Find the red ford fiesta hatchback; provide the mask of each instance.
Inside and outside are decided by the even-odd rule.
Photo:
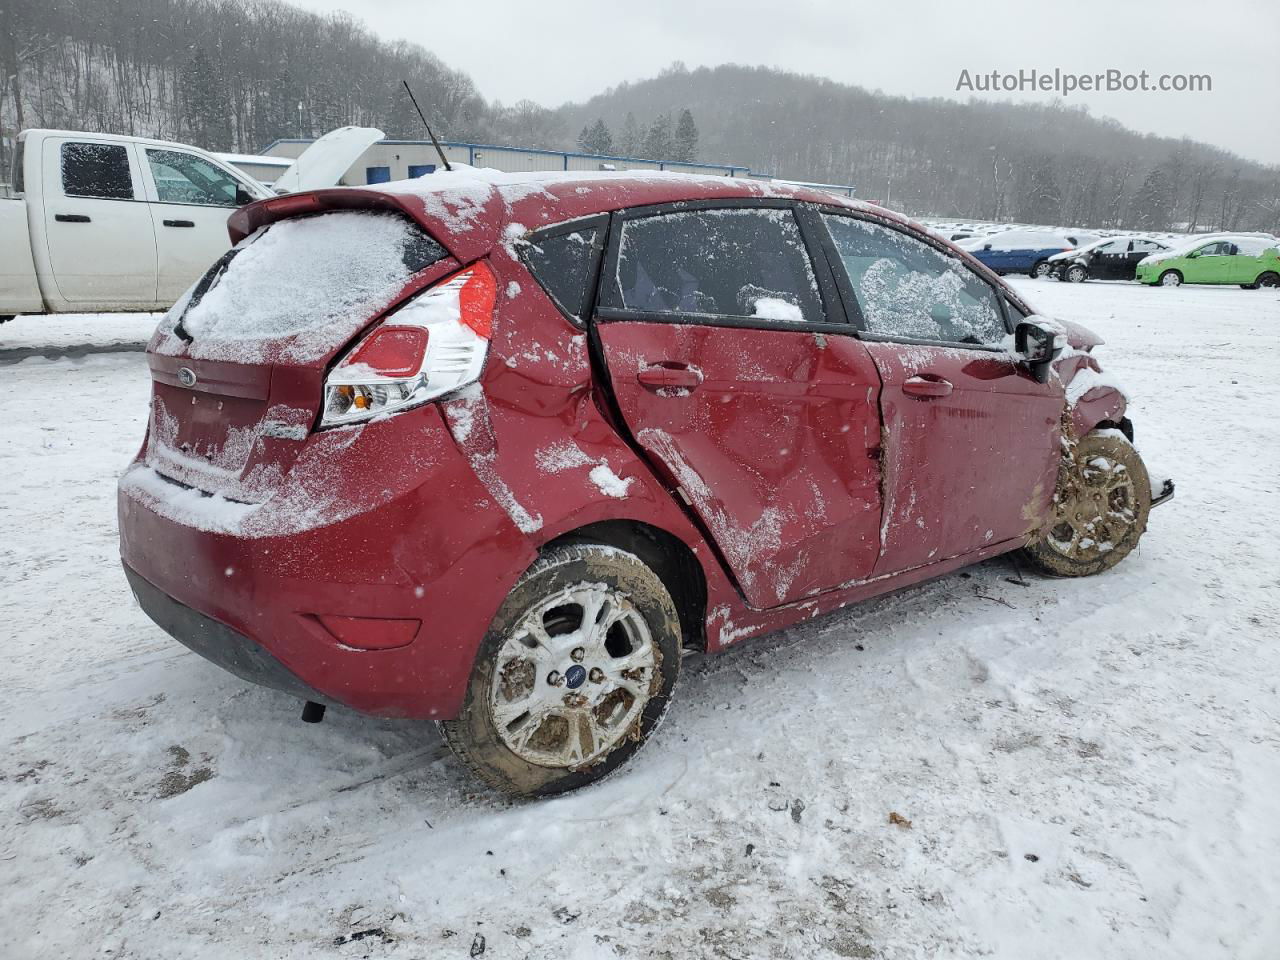
[[[1169,483],[1154,491],[1134,446],[1123,397],[1097,370],[1092,333],[1038,318],[977,261],[883,209],[769,183],[664,175],[506,175],[466,170],[373,189],[334,189],[259,201],[231,217],[234,248],[168,313],[148,348],[154,389],[146,443],[119,483],[121,549],[127,575],[143,610],[182,643],[239,676],[312,700],[385,716],[436,718],[457,754],[487,782],[514,794],[552,794],[596,780],[624,762],[656,727],[673,692],[683,650],[726,645],[1018,547],[1053,575],[1094,574],[1120,561],[1143,535],[1150,506],[1173,492]]]

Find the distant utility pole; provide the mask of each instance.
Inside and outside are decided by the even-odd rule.
[[[303,136],[303,102],[299,101],[297,105],[297,135],[300,140]]]

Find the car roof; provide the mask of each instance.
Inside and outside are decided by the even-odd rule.
[[[324,189],[265,200],[236,211],[230,222],[234,242],[275,219],[328,209],[371,208],[395,209],[412,217],[463,263],[477,258],[499,243],[541,228],[632,207],[705,200],[791,200],[842,208],[888,220],[926,234],[925,227],[880,206],[780,181],[649,171],[601,172],[536,172],[508,173],[454,164],[454,170],[437,172],[413,179],[366,186]]]

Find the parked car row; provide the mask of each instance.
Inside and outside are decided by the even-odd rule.
[[[1280,241],[1268,235],[1213,235],[1193,237],[1177,244],[1150,237],[1127,237],[1095,238],[1088,234],[1014,229],[992,235],[958,240],[957,245],[999,274],[1021,273],[1037,278],[1051,276],[1063,282],[1078,283],[1090,280],[1134,280],[1151,285],[1177,286],[1183,283],[1237,285],[1249,289],[1280,286]]]

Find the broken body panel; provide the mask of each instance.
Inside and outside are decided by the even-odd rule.
[[[325,190],[265,200],[235,212],[230,222],[235,243],[276,220],[333,210],[384,210],[408,216],[448,250],[341,344],[299,362],[281,341],[248,363],[201,359],[162,326],[152,344],[153,406],[147,443],[122,480],[119,502],[122,557],[130,574],[192,612],[250,639],[317,698],[378,715],[453,717],[460,706],[477,648],[502,600],[545,545],[587,528],[624,526],[657,543],[681,543],[701,576],[697,621],[687,632],[711,650],[1017,548],[1043,522],[1053,493],[1065,396],[1061,377],[1040,385],[1008,354],[862,340],[827,286],[823,329],[745,326],[568,317],[532,279],[520,256],[520,238],[542,227],[634,207],[692,201],[781,201],[853,211],[926,237],[924,230],[884,210],[797,188],[715,178],[649,176],[490,180],[462,171],[428,185]],[[484,257],[499,290],[488,357],[480,381],[448,398],[353,426],[318,430],[323,379],[353,342],[424,288]],[[1124,399],[1116,389],[1097,388],[1076,399],[1071,420],[1077,434],[1124,417]],[[1073,328],[1070,367],[1098,338]],[[995,277],[958,250],[955,254],[1015,302]]]

